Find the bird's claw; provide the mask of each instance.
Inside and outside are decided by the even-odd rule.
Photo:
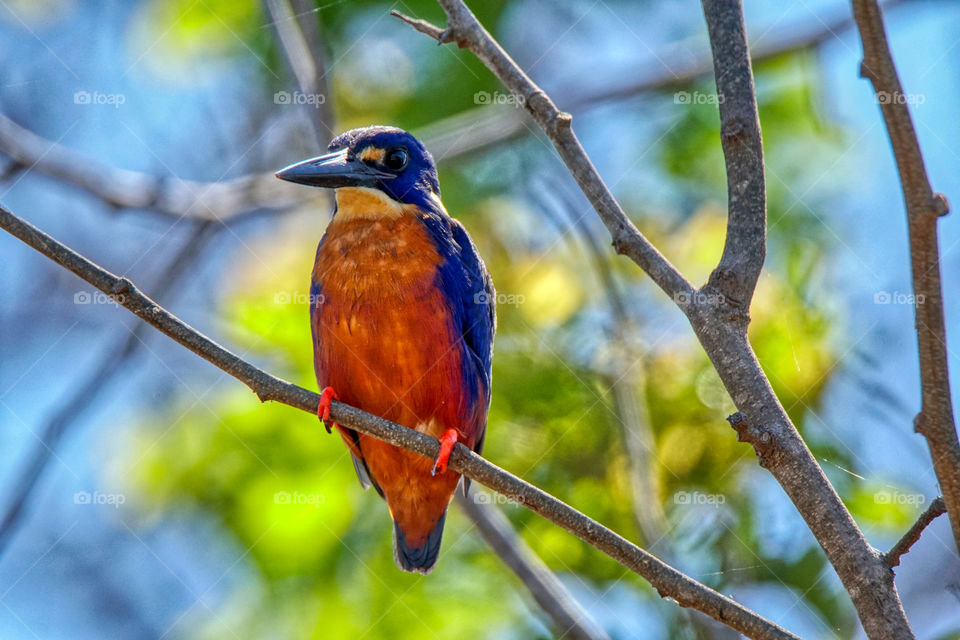
[[[333,387],[328,386],[323,389],[321,393],[317,411],[318,418],[324,423],[327,433],[331,433],[331,426],[330,418],[331,404],[332,400],[339,399]]]
[[[448,428],[440,438],[440,450],[431,470],[431,475],[435,476],[446,471],[451,453],[458,439],[458,434],[456,430],[452,428]]]

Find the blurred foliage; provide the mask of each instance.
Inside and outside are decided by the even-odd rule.
[[[391,561],[389,516],[377,495],[361,492],[343,443],[302,412],[273,404],[261,406],[252,394],[234,388],[199,398],[185,394],[180,403],[138,430],[131,449],[140,460],[131,479],[144,509],[199,509],[220,521],[254,568],[263,588],[239,593],[216,614],[246,638],[417,638],[441,628],[445,638],[545,637],[544,620],[514,577],[492,556],[460,512],[452,510],[437,571],[427,578],[399,573]],[[602,337],[612,320],[594,268],[573,230],[558,231],[543,221],[513,171],[485,181],[484,157],[440,168],[445,202],[468,226],[507,301],[501,305],[486,456],[632,539],[642,539],[632,507],[628,459],[606,372],[609,352],[623,348]],[[851,631],[854,622],[845,596],[823,582],[824,560],[812,538],[787,558],[763,550],[757,528],[765,516],[743,484],[757,465],[751,448],[739,443],[724,419],[734,409],[715,372],[678,313],[632,264],[610,258],[615,276],[628,295],[639,333],[649,339],[638,365],[645,373],[634,391],[648,410],[659,494],[642,497],[663,506],[673,549],[705,581],[726,592],[754,583],[795,589],[830,628]],[[764,369],[792,419],[802,428],[836,365],[837,343],[829,299],[809,286],[831,245],[812,209],[830,185],[817,186],[804,157],[837,157],[839,133],[815,109],[815,78],[803,54],[769,61],[758,68],[757,82],[768,164],[771,254],[753,305],[750,336]],[[499,89],[493,77],[470,55],[433,44],[384,18],[388,2],[331,2],[317,14],[331,59],[353,52],[333,69],[333,88],[342,128],[379,121],[413,128],[474,107],[474,93]],[[223,281],[223,330],[245,356],[302,385],[315,389],[307,308],[308,279],[320,225],[305,231],[304,216],[292,216],[263,237],[247,240],[257,255],[272,257],[267,265],[238,252]],[[703,282],[720,255],[724,232],[726,191],[715,103],[675,106],[676,125],[657,145],[659,167],[682,193],[680,223],[674,211],[632,211],[641,226],[693,282]],[[169,46],[183,57],[229,54],[239,38],[254,44],[270,69],[285,78],[258,2],[176,1],[151,4],[150,28],[174,30]],[[674,607],[660,601],[647,584],[598,552],[522,508],[503,507],[541,559],[571,582],[602,593],[619,581],[668,620],[675,638],[691,633]],[[913,506],[878,502],[879,486],[851,478],[838,486],[857,518],[897,530],[916,514]],[[490,153],[522,155],[521,166],[533,172],[556,161],[522,144]],[[840,468],[857,468],[844,447],[825,442],[813,454]],[[497,25],[505,2],[474,3],[483,23]],[[440,20],[435,2],[409,1],[402,8],[413,15]],[[208,620],[196,637],[222,637],[220,622]],[[809,185],[802,203],[793,185]]]

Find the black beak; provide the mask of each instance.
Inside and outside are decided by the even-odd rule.
[[[277,172],[276,177],[283,180],[305,185],[330,188],[349,187],[374,187],[379,180],[396,178],[394,174],[383,172],[362,162],[358,159],[349,157],[347,148],[293,164]]]

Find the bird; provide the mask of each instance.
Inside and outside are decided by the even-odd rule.
[[[436,164],[426,147],[406,130],[388,126],[369,126],[344,132],[329,142],[328,153],[290,165],[275,174],[284,181],[334,190],[336,206],[317,248],[311,279],[310,310],[315,375],[322,391],[317,414],[330,432],[330,404],[337,400],[434,437],[442,443],[435,461],[334,423],[349,451],[362,488],[373,488],[384,499],[393,522],[394,561],[402,571],[428,574],[437,563],[447,509],[461,476],[446,467],[456,442],[482,454],[491,395],[493,343],[496,329],[495,292],[492,279],[465,227],[448,213],[441,199]],[[465,477],[462,486],[465,496],[470,484]]]

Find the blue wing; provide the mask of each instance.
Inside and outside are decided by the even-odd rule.
[[[489,402],[489,391],[491,382],[493,342],[496,326],[496,317],[495,310],[496,296],[492,280],[473,243],[463,226],[457,220],[451,220],[451,228],[453,239],[460,249],[460,261],[468,278],[469,284],[462,306],[461,324],[464,342],[482,375]]]
[[[464,382],[467,386],[471,402],[481,402],[485,413],[490,401],[492,351],[496,325],[495,312],[495,292],[490,276],[466,230],[459,222],[438,211],[425,212],[422,218],[444,260],[438,271],[438,286],[442,288],[451,304],[455,325],[459,328],[464,350],[463,367]],[[480,453],[482,449],[485,429],[484,423],[474,450]]]

